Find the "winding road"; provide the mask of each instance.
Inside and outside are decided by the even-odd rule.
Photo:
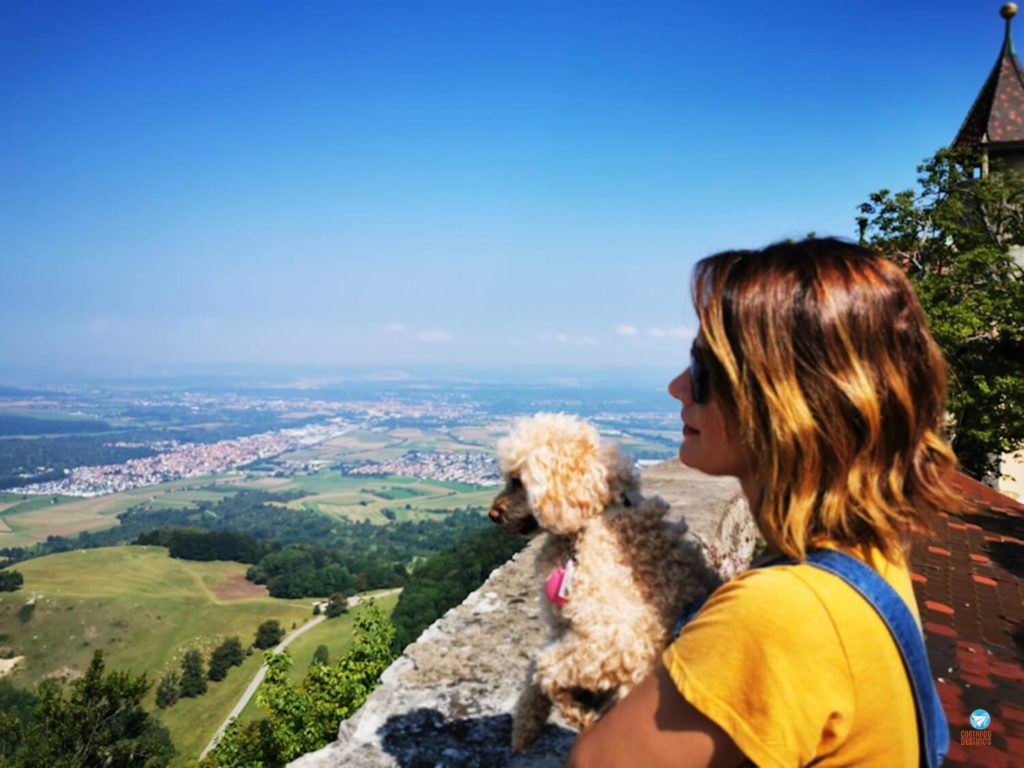
[[[204,749],[199,758],[201,761],[215,747],[229,724],[240,715],[264,679],[269,667],[264,663],[260,668],[239,700]],[[305,632],[323,622],[327,617],[321,614],[296,629],[284,638],[272,651],[278,653],[282,651],[291,643]],[[354,607],[364,600],[400,593],[401,587],[389,590],[380,591],[370,595],[357,595],[349,597],[347,601],[349,608]]]

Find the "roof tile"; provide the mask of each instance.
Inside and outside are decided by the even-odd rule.
[[[955,484],[970,506],[964,513],[946,515],[946,524],[936,521],[934,536],[917,538],[910,556],[914,590],[922,615],[929,659],[949,725],[951,746],[946,766],[1011,766],[1011,755],[1024,753],[1024,665],[1021,660],[1024,649],[1024,518],[995,508],[1024,514],[1024,506],[961,474]],[[992,717],[992,744],[988,746],[960,745],[961,731],[971,731],[966,716],[976,708],[985,708]]]

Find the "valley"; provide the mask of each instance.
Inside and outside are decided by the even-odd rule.
[[[457,589],[436,578],[450,566],[430,561],[475,536],[493,565],[516,549],[485,518],[499,479],[493,449],[513,418],[541,409],[582,411],[642,460],[669,456],[677,425],[671,413],[657,414],[655,388],[629,391],[595,385],[590,398],[579,382],[511,388],[494,383],[428,379],[349,382],[315,389],[247,383],[154,388],[136,383],[106,389],[2,390],[0,405],[0,561],[24,579],[17,591],[0,593],[0,690],[34,691],[45,680],[75,681],[100,650],[107,669],[146,675],[152,684],[142,703],[167,728],[178,753],[171,765],[182,766],[197,757],[261,667],[263,651],[251,648],[260,624],[275,619],[286,635],[313,619],[315,604],[332,595],[382,594],[378,603],[389,616],[408,587],[417,597],[403,609],[403,637],[413,636],[474,585],[462,579]],[[237,636],[246,654],[203,694],[157,707],[157,684],[193,650],[208,664],[217,646]],[[288,679],[300,686],[320,646],[333,663],[352,643],[356,614],[352,611],[314,625],[291,644]],[[253,697],[237,719],[243,726],[265,716]],[[217,558],[204,542],[217,541],[246,562]]]

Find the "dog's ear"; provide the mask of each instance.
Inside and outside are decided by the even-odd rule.
[[[560,535],[570,534],[580,529],[586,520],[601,513],[609,502],[608,472],[602,461],[601,444],[596,429],[581,420],[559,414],[546,414],[534,417],[520,424],[522,437],[528,435],[520,471],[535,517],[542,528]]]
[[[631,457],[623,451],[617,443],[603,441],[600,448],[600,461],[605,468],[610,499],[616,500],[626,492],[639,490],[640,479]]]

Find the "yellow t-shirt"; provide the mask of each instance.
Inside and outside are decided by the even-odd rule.
[[[718,589],[664,654],[663,661],[678,689],[688,702],[723,729],[754,764],[764,767],[821,766],[918,766],[919,756],[915,707],[910,685],[898,648],[883,621],[862,596],[838,577],[807,564],[774,566],[746,571]],[[905,601],[920,626],[920,620],[906,563],[889,563],[878,551],[865,558]]]

